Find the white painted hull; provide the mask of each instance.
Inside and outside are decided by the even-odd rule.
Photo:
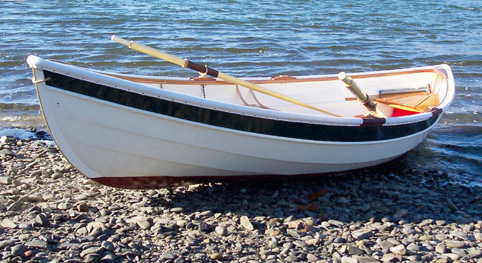
[[[113,186],[132,187],[157,187],[144,178],[160,177],[167,178],[211,178],[268,175],[290,175],[326,173],[351,170],[380,164],[396,158],[417,146],[425,137],[430,127],[405,136],[384,140],[351,142],[347,141],[324,141],[282,137],[243,131],[209,125],[154,113],[59,89],[48,85],[48,82],[39,82],[37,87],[43,113],[51,133],[62,152],[73,165],[90,178]],[[130,185],[112,183],[123,178],[143,178],[141,182]],[[43,80],[43,71],[31,61],[30,65],[36,68],[35,79]],[[441,117],[437,115],[433,124]],[[102,180],[109,177],[108,182]]]

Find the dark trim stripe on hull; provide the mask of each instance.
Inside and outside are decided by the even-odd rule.
[[[113,103],[133,108],[189,121],[240,131],[273,136],[318,141],[345,142],[363,142],[387,140],[403,137],[425,130],[435,124],[442,110],[436,110],[432,112],[432,117],[422,121],[408,124],[389,126],[382,126],[385,119],[367,119],[362,126],[336,126],[317,124],[312,124],[268,119],[231,113],[218,110],[204,108],[139,94],[83,80],[44,70],[47,85],[53,87]]]

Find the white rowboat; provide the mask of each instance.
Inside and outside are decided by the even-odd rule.
[[[167,78],[115,74],[87,69],[30,56],[27,61],[33,71],[33,76],[44,117],[54,140],[65,156],[78,170],[93,180],[109,186],[128,188],[155,188],[177,183],[228,180],[244,177],[306,175],[329,173],[357,169],[377,165],[394,159],[418,146],[454,99],[454,83],[449,65],[442,65],[387,71],[349,74],[370,98],[374,100],[382,117],[374,117],[336,75],[263,78],[252,79],[247,81],[263,88],[308,104],[314,108],[304,107],[279,98],[219,79],[205,77],[193,79]],[[317,111],[314,107],[322,109],[328,113]]]

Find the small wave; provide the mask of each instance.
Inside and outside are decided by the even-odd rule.
[[[5,111],[25,111],[23,112],[30,111],[38,111],[40,108],[38,104],[18,103],[0,103],[0,110]]]
[[[1,144],[6,142],[8,138],[15,138],[24,140],[27,139],[43,140],[46,144],[51,145],[55,145],[55,144],[51,136],[47,131],[34,129],[14,128],[8,128],[4,129],[0,129],[0,140]]]
[[[21,115],[5,115],[0,117],[0,128],[15,127],[28,128],[26,127],[43,128],[41,129],[46,128],[46,125],[42,115],[38,114],[39,115],[31,114],[25,114]]]
[[[465,11],[469,11],[478,12],[482,11],[482,8],[474,6],[464,6],[453,4],[451,4],[447,6],[454,9],[457,9]],[[470,0],[469,2],[465,3],[466,4],[470,4]]]
[[[0,139],[1,137],[4,143],[5,137],[12,137],[22,139],[32,138],[36,138],[36,136],[34,132],[28,130],[15,128],[10,128],[12,129],[4,129],[0,130]]]

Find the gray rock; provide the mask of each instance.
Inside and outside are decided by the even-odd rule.
[[[263,247],[261,247],[259,253],[262,256],[267,256],[275,254],[267,248]]]
[[[287,255],[290,250],[290,248],[284,247],[283,248],[280,253],[282,255]]]
[[[441,256],[443,258],[454,260],[456,260],[460,259],[460,256],[454,253],[446,253]]]
[[[214,252],[216,253],[213,253],[209,254],[209,257],[214,260],[217,261],[219,261],[223,259],[224,258],[222,254],[223,253]]]
[[[111,213],[112,212],[107,209],[102,209],[101,208],[100,213],[102,216],[107,216],[111,214]]]
[[[366,263],[379,262],[379,260],[375,258],[366,256],[353,256],[353,258],[356,258],[359,262],[360,263]]]
[[[80,254],[81,257],[83,258],[87,256],[88,255],[95,255],[99,256],[96,258],[100,258],[100,254],[101,256],[104,250],[102,247],[89,247],[91,248],[84,249]]]
[[[424,262],[428,262],[432,261],[434,257],[433,255],[429,253],[430,254],[425,254],[421,256],[421,261]]]
[[[243,215],[242,217],[241,215],[240,221],[240,225],[244,228],[250,231],[254,230],[254,228],[248,217]]]
[[[41,176],[42,172],[41,170],[37,170],[35,171],[34,171],[30,173],[30,177],[34,178],[39,177]]]
[[[47,243],[46,241],[38,240],[39,239],[35,239],[26,243],[25,244],[26,247],[33,248],[37,248],[46,249],[48,244]]]
[[[4,249],[6,247],[10,247],[14,245],[15,245],[15,241],[11,240],[1,240],[0,243],[0,249]]]
[[[455,231],[451,232],[451,234],[452,236],[460,238],[460,239],[467,240],[468,235],[467,232],[463,231]]]
[[[414,233],[415,231],[411,225],[404,225],[404,227],[402,229],[402,233],[405,235],[409,235]]]
[[[51,178],[55,180],[58,179],[62,178],[63,176],[63,174],[59,172],[53,172],[55,173],[51,175]]]
[[[104,241],[101,243],[101,247],[108,251],[114,251],[115,248],[113,243],[108,241]]]
[[[11,248],[11,254],[15,256],[18,256],[23,257],[26,250],[27,250],[27,246],[26,248],[23,244],[19,244],[17,245],[16,245],[12,247]]]
[[[384,254],[382,258],[381,257],[381,261],[386,262],[400,262],[399,257],[401,257],[393,254]]]
[[[478,248],[474,247],[472,247],[467,250],[467,252],[469,257],[472,258],[477,258],[481,256],[482,254],[482,250]]]
[[[177,220],[176,223],[177,226],[182,227],[186,226],[188,224],[188,220],[180,219],[181,220]]]
[[[72,198],[77,201],[87,200],[90,197],[87,194],[83,193],[82,194],[76,195]],[[48,177],[50,177],[51,173],[50,174],[49,172]]]
[[[77,229],[75,233],[78,235],[83,236],[87,235],[88,234],[88,230],[84,227],[81,227]]]
[[[2,149],[0,152],[0,157],[12,156],[16,156],[16,155],[12,150],[8,149]]]
[[[204,211],[199,214],[200,216],[204,217],[213,215],[212,211],[208,210],[206,211]]]
[[[163,259],[169,260],[173,260],[177,258],[178,256],[175,254],[171,252],[164,252],[161,257]]]
[[[457,248],[453,248],[452,247],[451,252],[461,257],[466,257],[468,256],[467,252],[463,249]]]
[[[113,253],[109,252],[106,252],[100,260],[100,262],[105,263],[111,263],[115,262],[116,258],[116,257]]]
[[[383,241],[380,243],[380,247],[382,248],[383,253],[387,253],[390,249],[390,248],[394,246],[394,244],[388,241]]]
[[[318,261],[318,257],[317,257],[314,255],[310,253],[308,254],[307,255],[307,260],[310,262],[314,262]]]
[[[12,181],[12,178],[8,176],[0,176],[0,184],[3,185],[10,185]]]
[[[420,241],[429,241],[433,238],[429,235],[421,235],[419,238]]]
[[[80,250],[82,246],[82,244],[80,243],[62,243],[57,246],[57,249],[62,250]]]
[[[215,229],[216,234],[220,236],[226,236],[227,234],[227,229],[225,227],[221,226],[217,226]]]
[[[454,240],[446,240],[446,242],[445,243],[447,248],[463,248],[465,246],[463,242]]]
[[[3,228],[8,228],[12,229],[17,228],[17,224],[16,224],[11,220],[9,218],[5,218],[0,224],[0,226],[5,227]]]
[[[434,251],[435,249],[435,247],[429,242],[422,242],[421,244],[426,250],[430,251]]]
[[[373,252],[369,247],[364,244],[360,244],[359,247],[359,249],[363,250],[367,255],[371,255]]]
[[[87,212],[89,211],[89,207],[88,207],[87,203],[83,202],[77,205],[77,211],[82,212]]]
[[[444,254],[446,251],[446,245],[443,243],[438,243],[435,248],[435,251],[440,254]]]
[[[292,243],[298,247],[302,247],[302,248],[307,246],[306,242],[301,240],[297,240]]]
[[[359,263],[358,259],[350,257],[343,256],[341,259],[341,263]]]
[[[443,241],[447,240],[448,236],[447,238],[447,235],[443,234],[436,234],[435,237],[437,240]]]
[[[321,224],[322,227],[326,229],[327,229],[332,225],[327,221],[323,221]]]
[[[441,226],[442,226],[446,224],[446,221],[444,220],[436,220],[436,225]]]
[[[96,227],[90,232],[90,236],[94,237],[94,238],[98,237],[104,233],[104,231],[102,227]]]
[[[176,208],[172,208],[171,207],[170,212],[176,213],[180,213],[184,211],[185,210],[181,207],[174,207]]]
[[[58,209],[61,210],[66,210],[71,208],[71,205],[70,204],[66,202],[61,202],[63,203],[59,203],[57,206]]]
[[[420,248],[417,244],[413,243],[410,243],[406,248],[409,253],[410,251],[413,255],[413,253],[417,253],[420,249]]]
[[[374,235],[373,231],[359,231],[352,233],[353,238],[355,238],[357,240],[362,240],[367,239],[373,236]]]
[[[23,204],[22,200],[18,200],[16,201],[9,206],[7,207],[7,211],[17,211],[22,209]]]
[[[285,248],[288,248],[289,249],[293,247],[293,243],[291,242],[287,242],[283,244],[284,249]]]
[[[22,223],[19,225],[18,224],[18,228],[25,230],[31,230],[32,228],[32,226],[28,224]]]
[[[45,227],[50,225],[50,222],[46,214],[42,213],[41,213],[37,215],[35,219],[38,224],[40,224],[40,226],[44,226]]]
[[[136,221],[137,225],[141,228],[144,229],[150,229],[152,225],[152,223],[148,220],[142,219],[140,219]]]
[[[208,232],[212,231],[212,226],[204,221],[199,224],[198,229],[201,232],[208,233]]]
[[[427,219],[423,220],[423,221],[419,223],[419,226],[426,226],[432,224],[433,224],[433,219]]]
[[[396,255],[404,256],[405,255],[407,251],[404,245],[402,244],[395,246],[390,248],[390,252],[391,252]]]
[[[482,233],[474,233],[474,238],[478,241],[482,241]]]
[[[364,253],[364,251],[357,247],[352,245],[349,245],[347,248],[349,254],[352,255],[363,255]]]
[[[101,256],[102,255],[96,254],[89,254],[82,257],[84,258],[84,262],[87,263],[95,263],[99,262],[99,260]]]
[[[121,253],[120,252],[120,256],[140,256],[141,254],[141,252],[137,250],[131,249],[123,249]]]
[[[287,228],[286,233],[289,235],[295,238],[301,238],[301,236],[299,232],[293,229],[288,229]]]
[[[273,249],[277,247],[278,247],[278,243],[277,239],[273,237],[274,238],[270,239],[267,243],[267,246],[271,249]]]
[[[401,244],[401,242],[400,242],[396,239],[391,237],[386,240],[392,243],[392,244],[397,245]]]
[[[331,225],[334,225],[340,227],[344,225],[345,223],[342,222],[337,220],[331,219],[327,221],[329,222],[328,223]]]

